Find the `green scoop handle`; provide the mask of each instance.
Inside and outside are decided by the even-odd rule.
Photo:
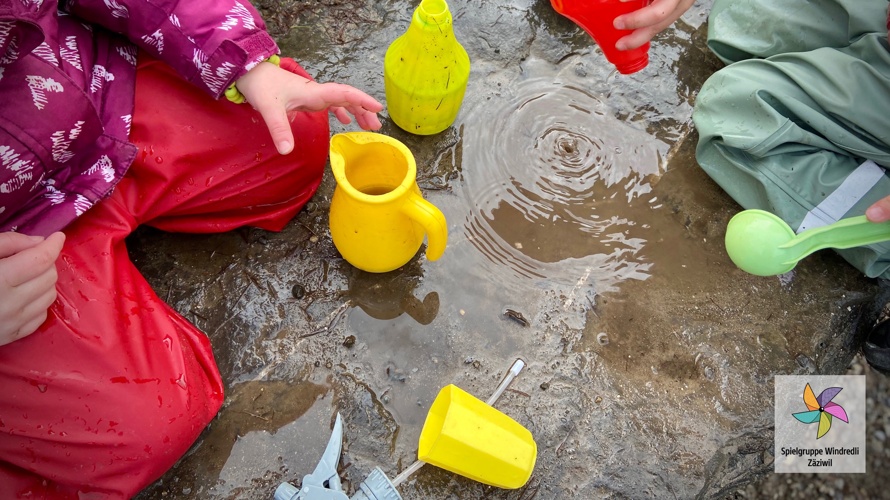
[[[772,213],[761,210],[752,209],[739,212],[728,223],[725,241],[727,252],[734,263],[742,270],[758,276],[771,276],[785,273],[793,269],[798,261],[819,250],[827,248],[844,249],[868,245],[890,240],[890,222],[875,223],[868,221],[864,215],[843,219],[832,224],[806,230],[797,235],[782,219]]]

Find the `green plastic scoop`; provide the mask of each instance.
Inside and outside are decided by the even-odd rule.
[[[797,234],[780,218],[772,213],[761,210],[752,209],[739,212],[728,223],[725,240],[726,251],[735,265],[748,273],[760,276],[771,276],[786,273],[793,269],[798,261],[819,250],[827,248],[845,249],[867,245],[890,240],[890,222],[875,223],[868,221],[865,215],[843,219],[832,224],[807,230]]]

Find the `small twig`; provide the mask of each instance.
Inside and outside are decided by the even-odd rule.
[[[556,455],[559,456],[559,453],[561,448],[571,434],[575,427],[575,424],[573,420],[571,427],[561,442],[560,442],[555,451]]]
[[[205,321],[209,320],[204,316],[196,312],[192,309],[191,308],[190,313],[194,316],[203,320]]]
[[[526,493],[530,490],[531,486],[531,481],[524,486],[521,496],[517,500],[524,500]],[[531,495],[528,500],[532,500],[537,494],[540,487],[540,481],[534,486]]]
[[[726,310],[717,303],[712,297],[708,297],[711,302],[719,309],[720,309],[723,314],[726,314]]]
[[[305,338],[320,334],[321,333],[326,333],[331,331],[345,314],[351,304],[351,301],[347,301],[331,314],[332,318],[327,325],[305,334],[300,335],[298,338]]]
[[[522,391],[516,389],[508,388],[507,391],[508,391],[519,394],[526,397],[530,397],[530,395],[529,394]]]
[[[260,283],[258,279],[251,273],[249,271],[243,270],[243,272],[251,282],[255,285],[258,290],[262,290],[263,288]]]
[[[301,221],[297,220],[295,221],[299,224],[310,233],[314,236],[318,237],[318,235],[307,225]]]
[[[270,419],[267,418],[247,411],[241,410],[239,410],[240,412],[268,422]]]
[[[213,332],[214,334],[217,332],[226,324],[241,313],[249,305],[260,297],[256,297],[227,318],[215,328]],[[249,284],[241,293],[238,298],[233,304],[237,304],[241,299],[249,288]]]

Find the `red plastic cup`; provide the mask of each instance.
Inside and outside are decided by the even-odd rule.
[[[618,71],[623,74],[628,74],[636,72],[646,67],[648,63],[648,51],[650,46],[648,42],[642,46],[631,50],[619,50],[615,48],[615,43],[621,38],[631,33],[633,30],[619,30],[613,27],[613,21],[617,16],[638,10],[649,4],[649,0],[636,0],[624,2],[617,0],[551,0],[551,4],[555,11],[569,19],[582,28],[596,41],[608,61],[615,65]]]

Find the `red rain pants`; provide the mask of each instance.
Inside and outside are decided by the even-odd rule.
[[[297,147],[287,157],[277,154],[262,117],[249,106],[214,100],[178,77],[167,65],[140,56],[131,139],[141,152],[110,198],[100,202],[64,231],[68,238],[58,263],[58,298],[41,328],[30,336],[0,348],[0,498],[128,498],[158,478],[187,451],[223,403],[223,386],[207,337],[157,297],[129,259],[124,239],[141,223],[168,231],[202,233],[225,231],[246,225],[279,231],[314,194],[320,182],[328,155],[329,129],[327,113],[298,113],[293,123]],[[309,77],[295,62],[282,59],[282,67]]]

